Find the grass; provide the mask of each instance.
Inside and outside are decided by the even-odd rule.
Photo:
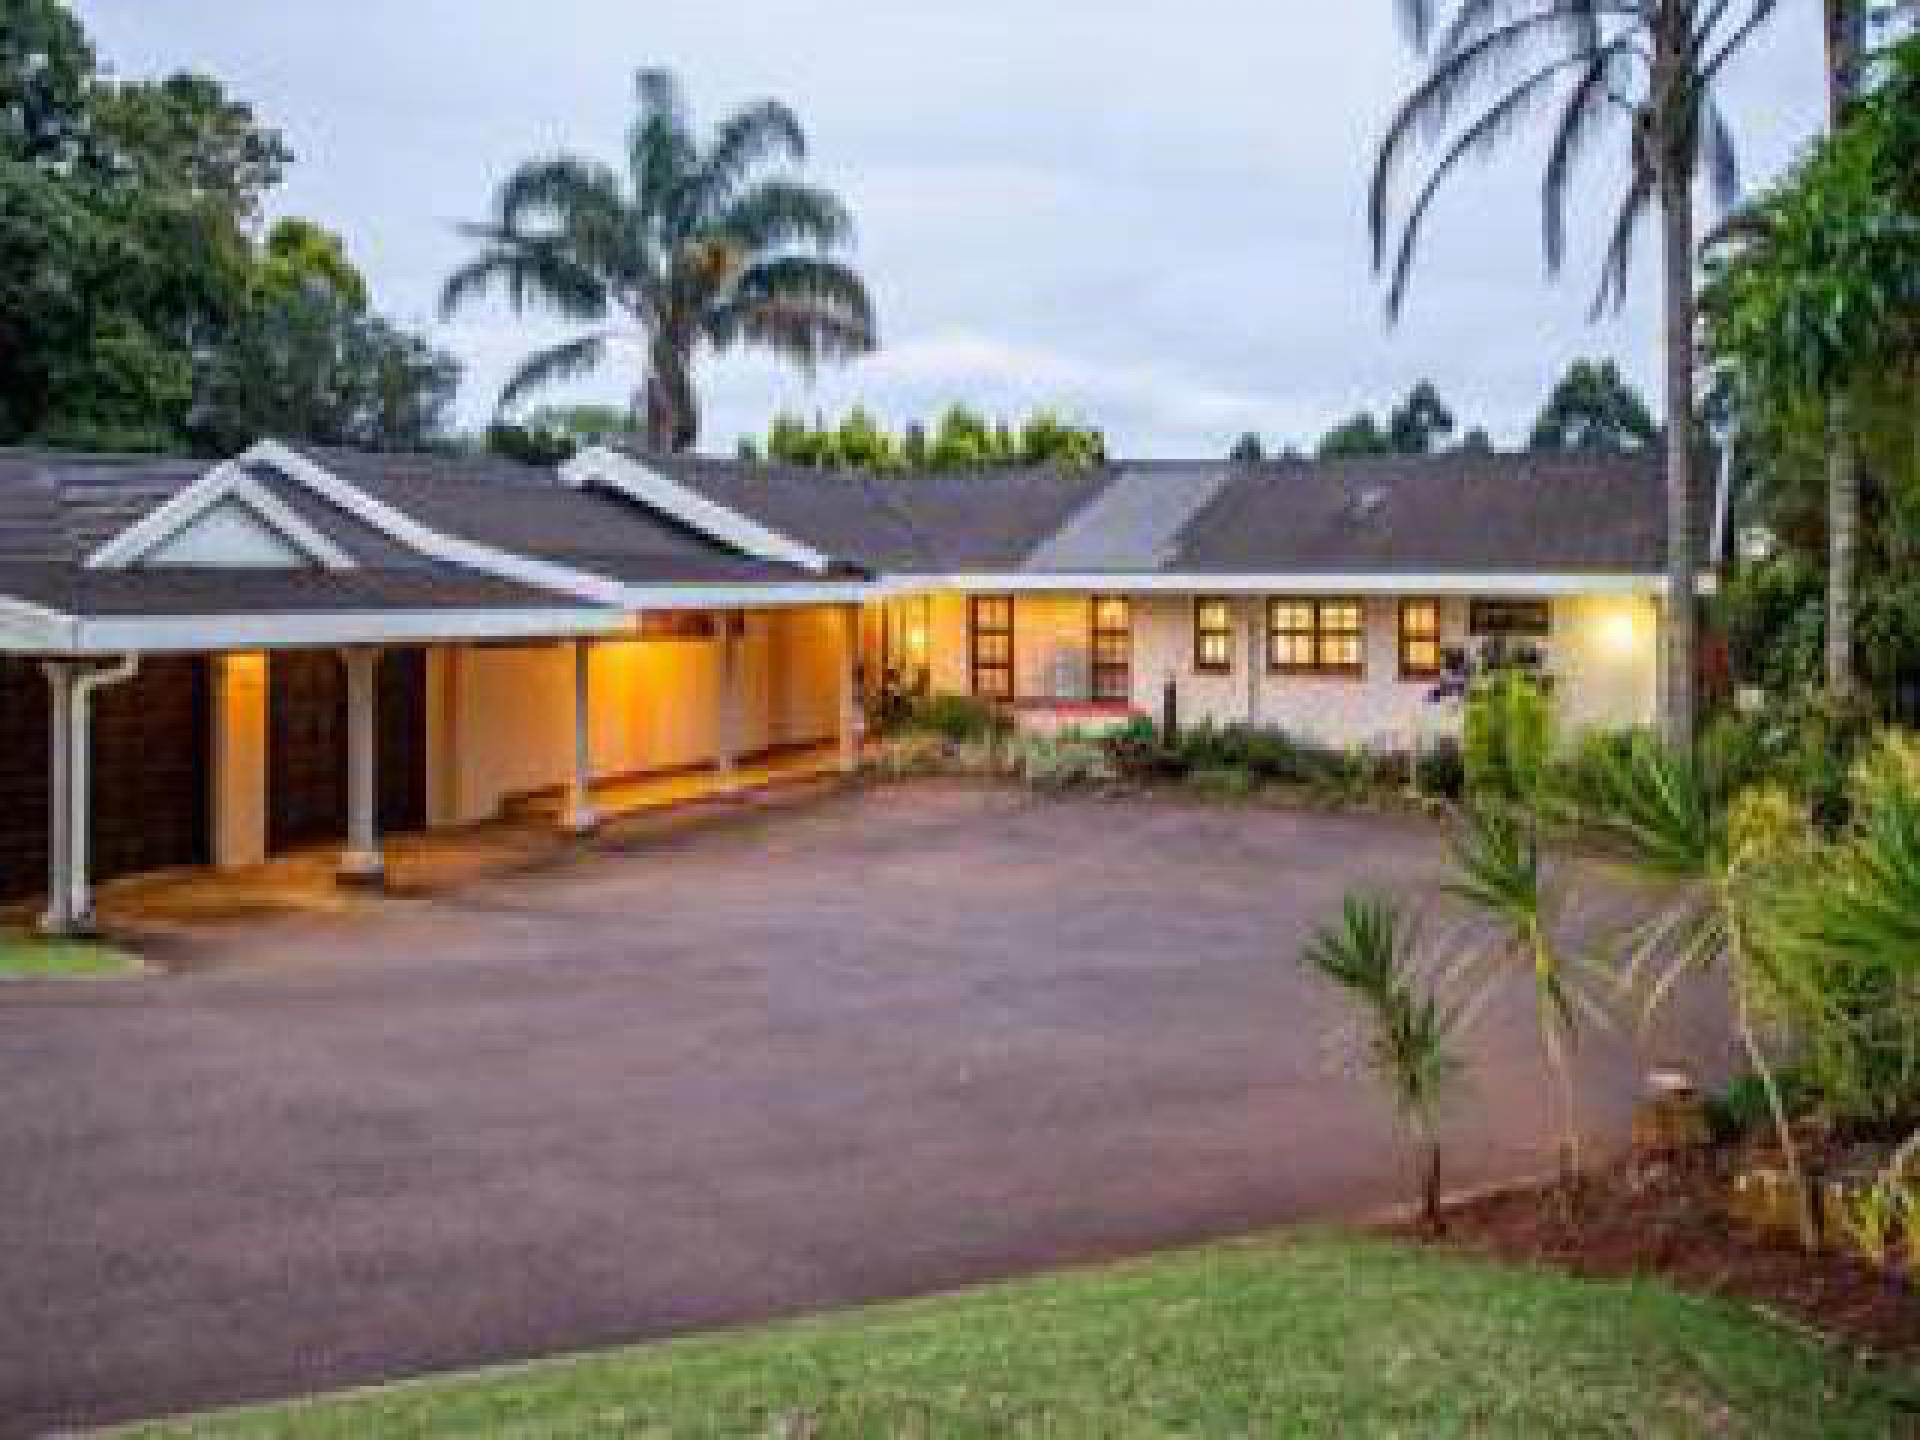
[[[41,940],[16,936],[0,935],[0,979],[55,979],[100,978],[136,973],[141,968],[138,958],[126,951],[105,945],[80,941]]]
[[[1684,1296],[1651,1283],[1597,1284],[1379,1241],[1311,1236],[1243,1242],[741,1332],[508,1367],[136,1429],[141,1436],[349,1437],[786,1436],[833,1437],[1391,1435],[1887,1437],[1920,1426],[1920,1377],[1869,1370],[1736,1306]]]

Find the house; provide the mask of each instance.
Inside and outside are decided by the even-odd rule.
[[[85,927],[94,879],[172,865],[244,866],[292,848],[339,844],[344,879],[378,880],[383,833],[480,821],[530,797],[549,797],[566,825],[587,828],[610,781],[680,769],[708,769],[724,785],[749,757],[799,753],[851,767],[864,703],[884,684],[988,696],[1037,726],[1098,724],[1174,702],[1183,718],[1275,724],[1336,742],[1397,743],[1448,718],[1431,698],[1444,655],[1494,635],[1540,645],[1571,726],[1648,724],[1658,711],[1663,580],[1662,482],[1654,460],[1480,456],[1243,466],[1157,462],[1081,470],[857,476],[594,448],[553,472],[486,458],[367,454],[263,442],[227,462],[0,453],[0,899],[46,891],[49,929]]]

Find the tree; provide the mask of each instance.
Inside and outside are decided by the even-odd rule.
[[[1261,462],[1266,458],[1264,446],[1260,436],[1256,432],[1249,431],[1243,433],[1234,443],[1228,453],[1229,462],[1240,464],[1252,464]]]
[[[1920,365],[1920,179],[1920,41],[1907,41],[1892,56],[1884,84],[1854,104],[1845,123],[1815,146],[1777,186],[1741,212],[1712,246],[1704,304],[1709,354],[1740,409],[1745,433],[1765,450],[1777,498],[1812,472],[1822,477],[1822,501],[1804,508],[1825,521],[1825,673],[1829,693],[1844,701],[1853,694],[1863,649],[1869,661],[1887,660],[1884,631],[1856,645],[1853,630],[1899,620],[1908,605],[1891,603],[1912,563],[1908,486],[1888,483],[1877,496],[1861,483],[1863,459],[1892,477],[1914,474],[1912,390]],[[1862,506],[1878,500],[1875,524],[1861,526]],[[1862,540],[1878,545],[1883,553],[1863,551]]]
[[[275,222],[267,236],[255,278],[256,287],[283,295],[316,286],[332,291],[348,309],[365,311],[370,295],[364,276],[349,257],[342,236],[314,222],[300,217],[285,217]]]
[[[1393,442],[1371,411],[1362,410],[1328,431],[1317,444],[1316,453],[1321,460],[1385,455],[1393,453]]]
[[[1441,1152],[1437,1124],[1441,1107],[1459,1082],[1464,1066],[1454,1044],[1466,1015],[1461,1007],[1443,1004],[1419,974],[1417,937],[1395,906],[1387,901],[1348,895],[1339,925],[1319,929],[1303,952],[1302,962],[1339,988],[1362,1011],[1361,1061],[1387,1089],[1403,1125],[1424,1154],[1421,1189],[1423,1221],[1431,1235],[1443,1229]]]
[[[702,142],[678,84],[669,72],[648,69],[637,75],[638,116],[630,133],[624,171],[570,155],[524,163],[499,187],[490,219],[460,228],[480,245],[478,254],[450,276],[442,289],[442,311],[449,315],[497,285],[519,313],[534,305],[596,328],[530,356],[499,397],[503,411],[536,387],[589,373],[618,345],[637,343],[644,355],[636,409],[645,413],[648,442],[657,450],[687,450],[700,432],[693,371],[699,354],[750,344],[804,367],[868,351],[876,341],[872,304],[860,276],[833,256],[851,243],[852,221],[838,197],[791,174],[806,152],[805,134],[791,109],[770,99],[735,110]]]
[[[1418,455],[1433,453],[1455,430],[1455,417],[1431,381],[1421,380],[1404,401],[1391,412],[1387,428],[1390,445],[1394,453]]]
[[[1624,454],[1651,448],[1659,439],[1659,429],[1642,396],[1624,377],[1613,360],[1593,361],[1578,358],[1555,385],[1534,423],[1528,448],[1534,451],[1596,455]]]
[[[1456,0],[1443,26],[1439,0],[1399,0],[1399,9],[1429,60],[1427,72],[1395,115],[1376,159],[1368,207],[1375,266],[1389,275],[1387,312],[1396,317],[1403,306],[1421,233],[1437,193],[1462,162],[1515,135],[1523,119],[1549,101],[1558,101],[1542,183],[1544,252],[1549,271],[1558,271],[1565,254],[1566,214],[1575,175],[1612,117],[1629,121],[1629,179],[1612,224],[1595,301],[1596,313],[1619,306],[1628,283],[1634,239],[1651,210],[1662,219],[1669,608],[1664,727],[1671,739],[1691,743],[1694,727],[1696,606],[1695,602],[1693,352],[1694,326],[1694,191],[1703,160],[1719,199],[1730,200],[1738,180],[1730,133],[1713,97],[1726,66],[1777,7],[1777,0],[1635,0]],[[1396,184],[1418,148],[1436,144],[1439,154],[1406,206],[1397,201]],[[1462,122],[1465,106],[1487,94]]]
[[[818,418],[811,424],[785,412],[775,416],[763,441],[744,440],[738,450],[741,458],[817,468],[849,468],[873,470],[944,470],[1017,465],[1087,468],[1106,460],[1105,440],[1099,429],[1071,424],[1050,410],[1033,411],[1017,428],[957,403],[942,413],[932,435],[916,421],[895,438],[863,407],[856,405],[836,426]]]

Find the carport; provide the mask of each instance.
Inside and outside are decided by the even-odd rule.
[[[590,829],[606,801],[661,773],[710,770],[725,789],[742,762],[828,744],[851,766],[858,732],[858,609],[867,580],[734,549],[653,517],[629,498],[518,466],[448,457],[315,457],[270,443],[214,467],[141,459],[0,456],[0,734],[16,741],[0,761],[0,794],[14,799],[0,826],[0,901],[46,891],[45,929],[68,934],[91,927],[96,879],[156,868],[205,864],[236,870],[288,851],[337,844],[341,879],[377,885],[385,873],[383,834],[478,821],[551,793],[568,828]]]

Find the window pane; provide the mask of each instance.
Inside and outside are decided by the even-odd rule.
[[[1124,635],[1103,634],[1097,638],[1094,651],[1096,663],[1121,666],[1130,660],[1130,645],[1128,637]]]
[[[1000,633],[985,633],[976,635],[975,653],[977,662],[981,664],[1006,664],[1011,658],[1009,637]]]
[[[1198,606],[1198,626],[1204,630],[1224,630],[1229,623],[1227,606],[1223,601],[1204,601]]]
[[[1096,602],[1094,613],[1094,628],[1102,630],[1123,630],[1127,628],[1129,620],[1127,600],[1117,597],[1107,597]]]
[[[1440,648],[1438,642],[1430,640],[1410,640],[1407,645],[1405,655],[1405,668],[1412,673],[1438,672],[1440,661]]]
[[[977,627],[991,629],[1006,629],[1011,623],[1011,601],[1003,597],[982,597],[975,600],[975,622]]]
[[[1361,628],[1361,612],[1359,606],[1351,603],[1342,602],[1325,604],[1321,609],[1321,622],[1323,630],[1339,632],[1358,632]]]
[[[1320,645],[1321,664],[1328,668],[1353,668],[1359,666],[1361,656],[1359,639],[1330,636],[1321,638]]]

